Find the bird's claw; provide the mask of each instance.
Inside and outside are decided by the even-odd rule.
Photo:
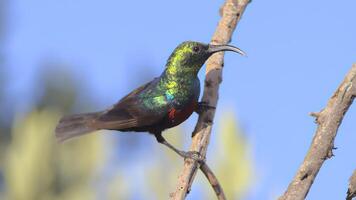
[[[204,111],[206,111],[210,109],[216,109],[216,107],[208,105],[210,104],[206,102],[201,101],[203,102],[198,102],[198,103],[197,107],[195,111],[199,114],[200,114]]]
[[[183,156],[185,160],[187,159],[191,159],[200,163],[203,162],[205,162],[205,158],[202,156],[201,156],[199,152],[195,151],[189,151],[185,152],[183,151],[181,152],[182,158]]]

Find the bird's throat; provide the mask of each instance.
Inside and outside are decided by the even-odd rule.
[[[182,97],[188,93],[189,93],[192,88],[194,84],[194,82],[197,78],[197,72],[196,72],[192,70],[183,70],[179,68],[178,69],[172,66],[168,66],[170,67],[167,67],[163,75],[161,80],[161,84],[162,88],[164,88],[167,99],[174,99],[180,97]]]

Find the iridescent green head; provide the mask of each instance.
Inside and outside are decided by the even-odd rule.
[[[191,73],[196,75],[207,59],[213,54],[217,52],[224,51],[233,51],[238,53],[242,55],[246,55],[243,51],[236,47],[229,45],[214,45],[191,41],[187,41],[180,44],[173,52],[169,58],[166,66],[167,68],[167,73],[172,75],[177,74],[184,74]]]

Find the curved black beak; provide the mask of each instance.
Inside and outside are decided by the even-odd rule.
[[[230,45],[213,45],[209,44],[208,52],[212,54],[217,52],[224,51],[232,51],[240,54],[244,56],[246,56],[246,53],[240,49],[234,46]]]

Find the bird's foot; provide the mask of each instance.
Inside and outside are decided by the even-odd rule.
[[[201,156],[199,152],[195,151],[185,151],[179,150],[172,145],[166,141],[164,137],[163,138],[160,132],[155,134],[154,134],[158,142],[166,146],[172,150],[185,159],[191,159],[200,163],[201,163],[205,162],[205,158],[202,156]]]
[[[205,158],[202,156],[201,156],[199,152],[195,151],[179,151],[179,153],[177,153],[185,159],[191,159],[200,163],[205,162]]]
[[[198,102],[198,104],[195,111],[196,112],[199,114],[201,114],[201,113],[210,109],[216,109],[216,107],[212,106],[210,106],[207,102],[201,101],[203,102]]]

